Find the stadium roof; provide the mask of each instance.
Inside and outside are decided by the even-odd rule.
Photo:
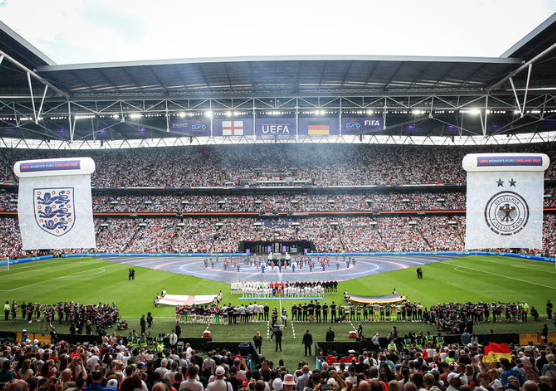
[[[120,63],[40,66],[37,70],[43,77],[66,90],[75,98],[138,95],[182,96],[187,97],[243,97],[285,95],[313,96],[330,94],[347,96],[398,91],[405,93],[425,90],[438,92],[460,90],[478,91],[487,87],[518,67],[522,60],[515,58],[442,58],[361,56],[357,57],[334,56],[313,57],[227,58],[169,61],[155,61]]]
[[[447,126],[457,126],[461,135],[493,135],[501,133],[537,132],[554,130],[555,102],[552,95],[556,90],[555,72],[556,66],[556,13],[499,58],[485,58],[372,56],[320,56],[221,58],[65,65],[58,65],[0,22],[0,137],[9,138],[69,140],[96,140],[101,130],[110,128],[108,139],[129,139],[151,137],[176,137],[168,129],[163,118],[185,112],[192,115],[199,115],[207,111],[218,112],[238,111],[246,115],[264,115],[267,110],[283,110],[287,114],[302,114],[299,110],[325,110],[328,115],[339,115],[348,109],[354,112],[380,111],[389,117],[389,126],[374,135],[402,134],[407,123],[419,123],[420,136],[453,135],[445,132]],[[462,125],[462,113],[478,109],[487,113],[495,127],[486,126],[485,114],[478,120],[467,120],[467,125]],[[124,121],[130,114],[141,114],[142,120]],[[138,126],[150,129],[148,134],[138,134]],[[415,112],[427,115],[416,122]],[[77,118],[91,119],[85,126]]]

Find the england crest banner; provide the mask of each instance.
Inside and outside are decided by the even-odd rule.
[[[95,162],[89,158],[60,158],[17,162],[13,168],[19,179],[18,216],[24,250],[49,249],[87,248],[96,248],[92,208],[91,182],[90,175],[95,171]]]
[[[463,167],[467,172],[467,211],[465,249],[502,248],[542,248],[544,172],[549,167],[549,158],[543,154],[527,154],[507,153],[505,154],[467,154],[463,160]]]

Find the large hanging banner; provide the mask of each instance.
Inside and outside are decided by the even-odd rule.
[[[91,180],[90,176],[95,170],[95,162],[90,158],[59,158],[17,162],[14,167],[14,172],[19,178],[18,215],[24,250],[49,249],[96,248],[92,208]]]
[[[467,212],[465,249],[500,248],[542,248],[544,172],[549,167],[549,158],[544,154],[521,154],[507,153],[505,154],[467,154],[463,160],[463,167],[467,172]]]

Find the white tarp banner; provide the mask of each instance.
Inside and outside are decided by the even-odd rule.
[[[542,248],[544,173],[549,164],[549,158],[543,154],[508,154],[472,154],[466,155],[463,161],[463,166],[467,173],[467,211],[465,249],[516,248]]]
[[[92,211],[91,176],[95,169],[95,165],[91,158],[67,158],[63,159],[49,159],[17,162],[13,168],[19,179],[18,216],[24,250],[50,249],[95,248],[96,244]]]

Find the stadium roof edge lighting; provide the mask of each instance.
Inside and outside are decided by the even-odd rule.
[[[6,38],[14,42],[13,44],[22,46],[22,48],[30,53],[39,59],[43,62],[48,65],[55,65],[56,63],[45,54],[29,42],[22,37],[8,26],[0,20],[0,32],[4,35],[4,39]]]
[[[351,56],[345,55],[317,55],[305,56],[300,55],[296,56],[255,56],[233,57],[200,58],[182,59],[171,59],[136,61],[106,62],[93,63],[50,65],[36,67],[38,72],[51,71],[78,70],[76,69],[94,69],[145,66],[168,65],[195,64],[222,63],[253,62],[299,62],[322,61],[356,61],[389,62],[397,61],[408,62],[477,63],[510,64],[517,64],[521,63],[521,59],[506,57],[455,57],[451,56],[447,57],[441,56],[396,56],[358,55]]]
[[[530,42],[534,39],[538,37],[541,33],[550,28],[556,23],[556,12],[550,16],[538,26],[534,29],[528,34],[516,43],[505,52],[501,54],[500,58],[508,58],[512,56]]]

